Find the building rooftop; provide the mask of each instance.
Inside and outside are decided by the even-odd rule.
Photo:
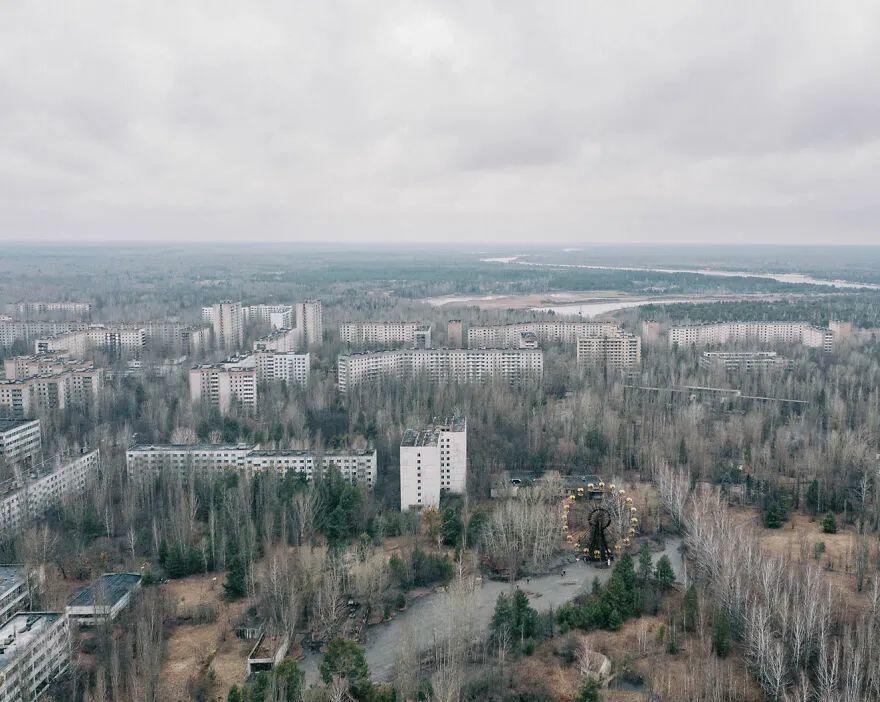
[[[250,444],[150,444],[148,445],[137,445],[128,449],[129,452],[148,451],[180,452],[181,451],[252,451],[255,447]]]
[[[274,449],[255,450],[250,453],[251,456],[259,457],[286,456],[300,456],[305,457],[320,454],[324,456],[371,456],[377,452],[372,448],[366,449],[325,449],[321,451],[292,449]]]
[[[61,617],[61,613],[53,612],[29,612],[16,615],[0,628],[0,673],[12,664],[16,658],[24,652],[47,629]]]
[[[401,447],[430,446],[434,446],[438,443],[441,432],[461,432],[466,431],[466,418],[460,417],[435,418],[430,425],[417,429],[407,429],[404,433],[401,443]]]
[[[105,573],[88,586],[83,589],[70,600],[67,607],[83,607],[95,605],[104,606],[113,606],[140,583],[141,575],[137,573]]]

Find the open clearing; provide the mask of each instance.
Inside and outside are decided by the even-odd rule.
[[[245,678],[247,655],[254,642],[238,639],[232,630],[232,624],[249,606],[247,599],[227,604],[222,598],[223,573],[200,576],[194,576],[169,582],[164,587],[170,601],[180,614],[199,605],[208,605],[216,608],[218,615],[216,622],[205,624],[182,624],[174,627],[168,639],[167,650],[162,672],[162,699],[171,702],[184,702],[191,699],[187,691],[187,682],[205,667],[208,660],[216,678],[214,696],[218,699],[225,700],[232,685],[241,683]]]

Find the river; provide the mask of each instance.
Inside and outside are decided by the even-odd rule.
[[[393,678],[395,663],[401,640],[407,636],[417,636],[420,649],[428,648],[443,612],[442,593],[434,592],[413,601],[405,611],[399,613],[391,621],[367,628],[364,644],[366,657],[373,679],[378,682],[385,682]],[[559,572],[517,581],[516,585],[527,594],[533,607],[540,610],[558,607],[588,589],[596,576],[602,583],[609,578],[612,570],[583,562],[577,562],[566,566],[566,576],[561,578]],[[472,612],[477,625],[483,631],[487,630],[499,593],[510,591],[507,581],[486,580],[475,592],[476,601]],[[680,538],[667,538],[664,550],[653,554],[655,563],[663,554],[669,558],[678,579],[684,573]],[[317,682],[321,654],[308,652],[300,664],[306,675],[307,683]]]
[[[689,273],[707,276],[728,277],[747,277],[769,279],[785,283],[817,285],[842,289],[859,289],[880,290],[880,284],[863,283],[838,279],[824,279],[798,273],[766,273],[746,271],[732,271],[713,269],[691,269],[613,266],[536,262],[520,260],[521,256],[485,258],[480,261],[544,267],[572,268],[667,273]]]

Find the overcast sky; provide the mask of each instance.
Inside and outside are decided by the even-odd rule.
[[[0,239],[229,240],[523,242],[650,242],[880,243],[880,2],[784,0],[603,2],[440,1],[279,2],[50,0],[3,3],[0,9]]]

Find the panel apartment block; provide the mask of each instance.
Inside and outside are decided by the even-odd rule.
[[[466,492],[467,472],[467,420],[458,416],[442,419],[436,419],[428,425],[417,429],[407,429],[400,444],[400,478],[401,510],[406,511],[412,508],[439,507],[441,494],[446,492],[461,493]]]

